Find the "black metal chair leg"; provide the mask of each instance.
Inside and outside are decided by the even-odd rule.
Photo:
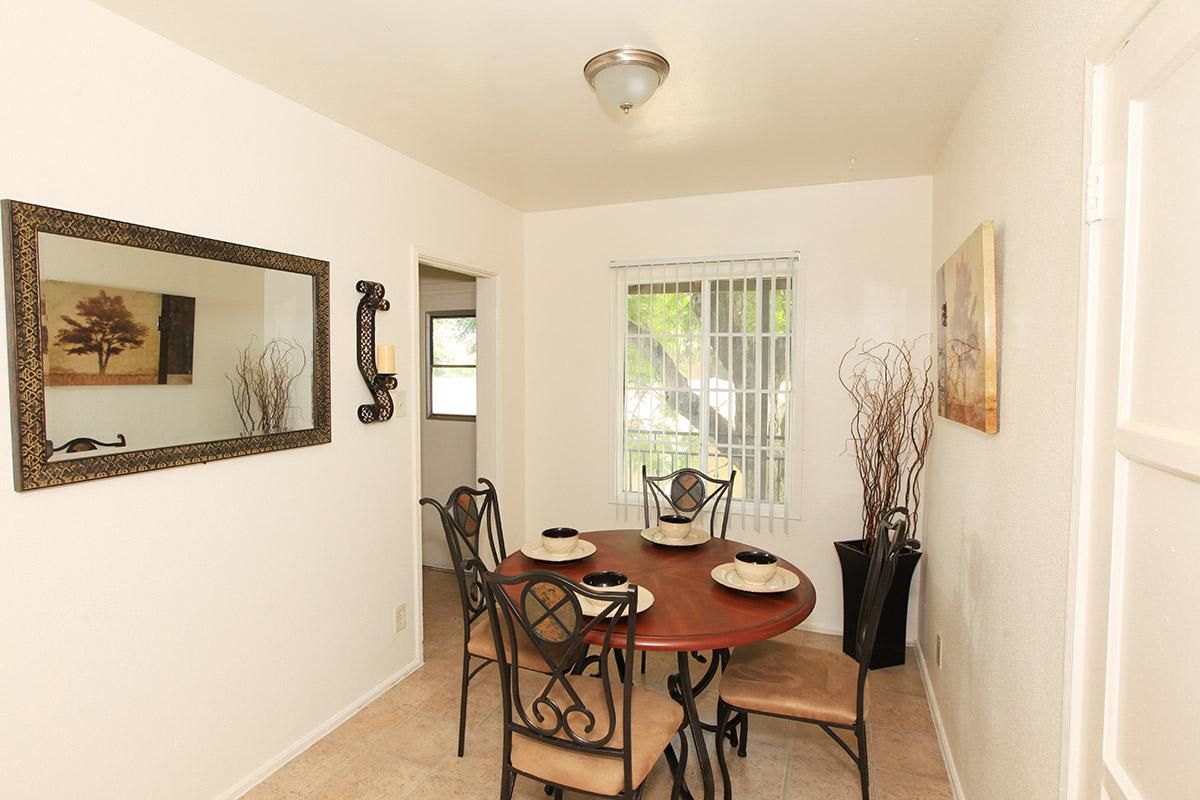
[[[724,741],[731,712],[731,707],[722,700],[718,699],[716,727],[717,759],[723,783],[723,797],[727,800],[732,800],[732,790],[729,772],[726,760]]]
[[[500,791],[500,800],[511,800],[513,796],[517,776],[515,772],[511,771],[506,768],[502,772],[502,777]]]
[[[860,777],[862,800],[870,800],[870,783],[868,750],[865,721],[856,726],[856,735],[858,751],[858,764]]]
[[[617,649],[612,649],[613,653],[617,672],[619,678],[623,683],[625,676],[625,659],[622,651]]]
[[[682,777],[684,774],[681,770],[679,757],[676,756],[673,745],[669,744],[664,752],[669,768],[673,776],[677,775],[681,776],[682,784],[679,797],[685,800],[695,800],[687,786],[686,779]],[[681,745],[681,752],[685,752],[687,745],[685,741]]]
[[[643,650],[641,654],[641,661],[640,670],[642,674],[646,674],[647,658],[647,651]]]
[[[680,747],[680,753],[678,763],[675,767],[673,778],[673,782],[671,796],[671,800],[678,800],[687,793],[685,782],[685,775],[688,752],[687,736],[682,729],[679,733]]]
[[[464,650],[460,694],[460,713],[457,757],[463,757],[465,750],[465,734],[468,694],[470,678],[470,654]]]
[[[748,732],[749,713],[744,711],[741,715],[741,735],[739,740],[738,753],[738,757],[745,758],[747,754]]]
[[[554,792],[554,800],[563,800],[563,790],[560,788],[556,788]]]

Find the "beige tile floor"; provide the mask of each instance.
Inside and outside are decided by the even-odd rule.
[[[382,800],[498,797],[501,748],[500,691],[494,665],[476,677],[471,686],[466,756],[456,757],[459,668],[461,655],[461,613],[452,574],[425,570],[425,665],[249,792],[246,800]],[[918,670],[912,658],[905,666],[872,673],[872,722],[869,745],[872,758],[872,797],[876,800],[946,800],[952,797]],[[854,800],[860,797],[856,767],[817,727],[755,716],[751,722],[749,757],[729,759],[735,797],[745,800]],[[637,678],[646,685],[663,691],[674,657],[651,655],[647,673]],[[644,800],[664,800],[670,796],[670,775],[662,760],[648,779]],[[784,636],[815,646],[838,650],[838,639],[795,630]],[[524,800],[546,800],[540,785],[520,778],[515,796]],[[712,719],[716,693],[711,687],[699,703],[703,714]],[[699,786],[694,754],[689,767],[692,790]]]

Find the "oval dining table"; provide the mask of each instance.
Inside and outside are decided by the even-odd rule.
[[[696,710],[696,695],[708,685],[718,665],[716,653],[777,636],[804,621],[815,607],[815,587],[802,571],[780,558],[779,566],[795,573],[800,579],[798,587],[779,593],[749,593],[725,587],[711,578],[713,567],[733,561],[736,554],[752,547],[729,539],[713,538],[703,544],[689,547],[659,545],[642,538],[638,530],[583,531],[580,536],[596,545],[596,553],[574,562],[549,562],[533,560],[518,551],[498,564],[497,571],[507,576],[543,569],[577,580],[593,571],[614,570],[627,574],[629,581],[654,593],[654,605],[637,615],[634,650],[677,653],[678,671],[675,679],[702,777],[704,800],[714,798],[714,773],[703,739],[704,725]],[[690,667],[691,653],[711,650],[714,654],[705,678],[693,683]],[[615,628],[623,636],[625,626]]]

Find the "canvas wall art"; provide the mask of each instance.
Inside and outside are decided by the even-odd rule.
[[[45,280],[41,282],[42,341],[46,386],[81,386],[147,384],[191,384],[192,378],[195,308],[195,298],[135,290],[96,286],[65,281]]]
[[[997,290],[995,268],[994,223],[989,220],[983,222],[941,267],[936,280],[937,339],[939,374],[939,415],[987,433],[997,433],[999,424]]]

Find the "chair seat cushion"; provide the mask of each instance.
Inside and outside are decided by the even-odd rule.
[[[853,725],[856,721],[858,663],[844,654],[775,640],[768,640],[735,649],[720,682],[720,695],[728,704],[745,710],[843,725]],[[864,689],[864,718],[867,713],[869,695]]]
[[[489,617],[485,614],[472,625],[467,647],[468,652],[472,655],[494,661],[498,660],[495,642]],[[544,658],[522,628],[515,631],[518,643],[517,666],[526,669],[534,669],[541,672],[549,671]],[[557,653],[551,656],[557,658]],[[513,660],[510,653],[509,660]]]
[[[513,732],[510,761],[513,768],[539,780],[597,795],[614,796],[624,792],[624,768],[622,758],[568,750]],[[682,723],[682,707],[665,695],[634,687],[631,696],[631,769],[634,788],[642,783]],[[594,739],[605,735],[610,728],[602,678],[571,677],[571,684],[587,709],[596,715]],[[623,713],[620,683],[613,686],[616,731],[604,747],[620,749],[624,741],[622,726]],[[560,684],[549,695],[559,708],[566,708],[571,704]],[[584,726],[582,714],[572,714],[567,718],[577,729]],[[532,709],[534,694],[525,694],[529,701],[526,713],[536,722]],[[592,738],[580,729],[575,733],[584,738]],[[524,724],[514,712],[513,724]],[[570,740],[567,735],[560,731],[556,738]],[[552,721],[547,718],[547,725],[552,726]]]

